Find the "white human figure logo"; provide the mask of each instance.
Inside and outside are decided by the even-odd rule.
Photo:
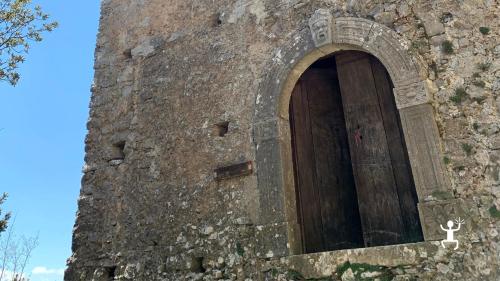
[[[459,241],[455,239],[454,238],[454,232],[460,230],[461,225],[464,224],[464,220],[461,220],[460,217],[455,221],[458,225],[459,226],[455,229],[451,228],[454,226],[454,222],[450,220],[447,223],[448,229],[444,228],[441,224],[440,226],[443,231],[446,231],[447,235],[447,237],[446,239],[441,241],[441,246],[442,244],[443,248],[446,248],[444,244],[445,242],[454,243],[456,244],[454,250],[458,249],[459,243]]]

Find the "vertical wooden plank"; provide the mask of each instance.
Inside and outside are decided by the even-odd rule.
[[[382,115],[380,109],[369,57],[368,55],[360,52],[346,52],[336,55],[337,63],[337,68],[341,91],[354,175],[357,191],[361,219],[366,246],[393,244],[402,242],[404,229],[396,186]]]
[[[294,150],[296,181],[298,193],[298,198],[301,214],[301,223],[303,240],[304,252],[308,253],[321,251],[324,249],[323,232],[323,228],[321,218],[321,211],[319,201],[319,196],[315,187],[315,176],[314,172],[315,168],[312,137],[311,132],[306,88],[303,82],[299,80],[293,91],[291,99],[293,114],[292,134],[294,137]]]
[[[392,85],[387,72],[383,66],[376,58],[370,57],[371,64],[384,126],[396,184],[405,231],[404,242],[414,242],[423,240],[423,236],[421,228],[417,206],[418,200],[409,162],[406,146],[402,132],[401,123],[392,92]]]
[[[304,74],[302,78],[307,88],[311,133],[313,141],[313,148],[315,167],[316,188],[318,189],[322,219],[325,250],[332,250],[359,247],[363,247],[363,241],[356,194],[345,125],[340,94],[334,66],[330,64],[330,68],[311,68]]]

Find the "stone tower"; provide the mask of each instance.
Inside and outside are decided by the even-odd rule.
[[[500,81],[499,2],[494,0],[397,1],[297,0],[103,0],[95,58],[95,79],[92,92],[83,179],[66,280],[310,280],[371,280],[499,280],[500,178]],[[446,236],[447,221],[464,220],[454,237],[460,245],[455,251],[453,242],[440,243]],[[313,102],[321,93],[325,96],[323,101]]]

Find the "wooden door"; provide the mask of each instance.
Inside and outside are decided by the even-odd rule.
[[[373,57],[361,52],[346,52],[335,55],[341,92],[353,171],[357,193],[365,246],[387,245],[421,240],[421,233],[416,204],[416,196],[401,128],[399,118],[392,93],[392,86],[385,68]]]
[[[329,68],[310,68],[304,73],[293,90],[290,106],[290,123],[291,127],[296,186],[299,214],[299,222],[302,228],[303,248],[305,253],[349,248],[362,247],[363,243],[356,193],[350,158],[348,140],[337,77],[335,71],[335,63]]]

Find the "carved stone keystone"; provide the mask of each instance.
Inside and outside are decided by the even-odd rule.
[[[314,13],[309,20],[309,26],[315,46],[318,47],[328,44],[332,43],[332,17],[330,12],[326,9],[318,9]]]

